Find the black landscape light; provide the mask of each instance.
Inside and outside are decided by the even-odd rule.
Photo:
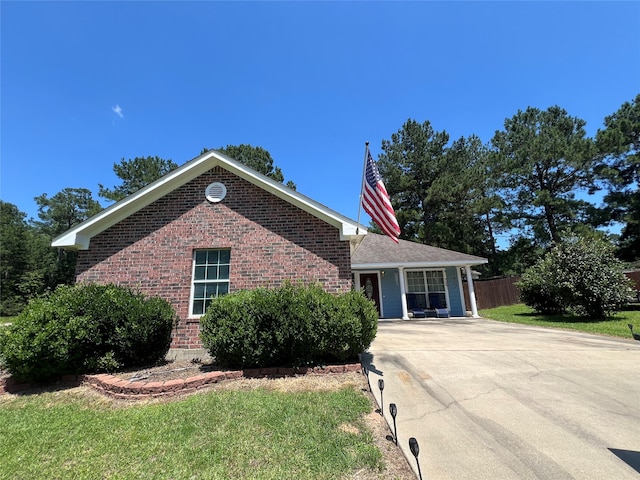
[[[419,446],[417,441],[416,438],[412,437],[409,440],[409,444],[410,450],[413,455],[416,459],[416,461],[418,469],[419,479],[422,480],[422,478],[420,466],[418,458],[419,452]]]
[[[383,395],[384,385],[384,381],[383,379],[379,379],[378,381],[378,385],[380,392],[380,412],[383,417]]]
[[[397,411],[397,407],[395,403],[390,403],[389,410],[390,408],[390,413],[393,419],[394,429],[394,436],[396,447],[398,443],[397,431],[396,422]]]
[[[362,371],[366,378],[368,387],[370,392],[372,391],[369,379],[369,373],[368,369],[364,366],[362,366]]]

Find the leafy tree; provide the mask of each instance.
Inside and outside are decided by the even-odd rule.
[[[66,188],[49,198],[46,193],[34,198],[38,206],[38,214],[40,221],[36,223],[41,229],[43,233],[49,234],[53,237],[62,233],[79,223],[100,212],[102,209],[100,203],[93,199],[91,191],[83,188]]]
[[[446,132],[436,132],[428,121],[421,124],[410,119],[388,140],[382,142],[383,153],[379,157],[378,166],[395,209],[403,238],[476,255],[490,256],[496,252],[494,231],[501,228],[497,222],[500,199],[488,181],[487,172],[487,150],[478,137],[460,138],[447,147],[450,138]]]
[[[490,261],[493,274],[507,276],[522,275],[526,270],[537,262],[546,252],[545,248],[536,241],[536,239],[527,237],[521,235],[512,238],[509,246],[506,250],[498,251],[496,255]]]
[[[558,283],[557,278],[560,274],[555,263],[555,259],[548,254],[526,270],[521,279],[516,285],[520,291],[521,300],[528,306],[532,308],[536,311],[545,315],[556,315],[565,313],[567,308],[566,298],[562,297]]]
[[[265,149],[261,147],[256,147],[246,144],[242,144],[237,146],[229,145],[216,149],[220,152],[228,156],[270,178],[284,184],[284,176],[280,167],[274,166],[274,161],[269,152]],[[289,180],[285,185],[293,190],[296,190],[296,184]],[[201,154],[205,153],[210,150],[205,147],[201,152]]]
[[[137,157],[129,160],[121,159],[120,163],[115,163],[113,169],[117,176],[122,180],[122,184],[111,189],[105,187],[99,183],[99,196],[117,202],[128,196],[165,175],[178,167],[172,160],[166,160],[156,156],[154,157],[148,156],[146,157]]]
[[[37,227],[31,226],[28,231],[27,240],[28,258],[27,269],[19,279],[18,289],[26,300],[53,290],[58,284],[73,284],[75,277],[75,266],[78,252],[58,249],[51,247],[52,236],[42,231]]]
[[[26,295],[40,294],[53,289],[59,284],[70,284],[74,281],[77,252],[52,248],[50,245],[53,238],[101,211],[102,207],[92,196],[91,192],[87,189],[81,188],[66,188],[51,197],[43,194],[35,198],[38,208],[39,221],[33,222],[34,227],[28,239],[29,251],[29,272],[21,281],[21,291]]]
[[[441,221],[453,235],[449,243],[451,249],[488,257],[493,261],[487,272],[497,275],[498,271],[493,271],[493,262],[498,253],[495,235],[509,228],[509,223],[502,214],[504,203],[497,190],[491,175],[488,149],[477,136],[473,135],[467,138],[463,137],[453,142],[445,151],[446,168],[434,183],[430,191],[430,198],[439,199],[441,211],[439,217]]]
[[[401,238],[439,246],[436,232],[438,225],[438,211],[435,198],[429,196],[430,190],[437,179],[446,168],[445,149],[450,137],[445,131],[436,132],[428,120],[421,124],[410,119],[405,122],[400,130],[392,135],[390,140],[382,140],[383,153],[379,156],[378,167],[392,202],[401,231]]]
[[[522,231],[527,231],[542,243],[559,242],[561,228],[586,222],[591,204],[575,197],[576,191],[594,188],[595,147],[592,140],[586,136],[585,122],[577,117],[570,117],[564,109],[554,106],[544,111],[530,107],[505,120],[504,130],[496,132],[491,142],[496,151],[493,160],[494,171],[500,174],[499,180],[509,217]]]
[[[591,236],[582,238],[572,238],[556,245],[538,262],[526,271],[518,285],[524,302],[539,312],[547,314],[569,312],[579,316],[591,318],[604,318],[610,316],[624,305],[632,292],[629,281],[623,273],[623,264],[613,255],[613,247],[609,242]]]
[[[640,179],[640,93],[630,102],[626,102],[613,114],[605,118],[605,129],[598,130],[596,137],[596,143],[600,154],[603,158],[603,162],[599,167],[600,177],[609,185],[609,193],[604,197],[611,220],[625,222],[620,239],[620,257],[630,261],[640,258],[640,193],[638,189],[638,183]]]
[[[59,251],[51,247],[52,236],[62,228],[54,226],[51,221],[26,223],[24,214],[16,206],[9,203],[0,201],[0,283],[1,287],[0,315],[17,315],[30,299],[53,289],[59,284],[72,283],[74,279],[75,262],[76,256],[75,252]],[[57,218],[57,214],[50,212],[52,216]]]
[[[19,279],[27,272],[28,256],[27,244],[28,228],[25,220],[26,214],[20,211],[16,205],[0,200],[0,315],[5,316],[17,315],[25,302],[19,290]]]

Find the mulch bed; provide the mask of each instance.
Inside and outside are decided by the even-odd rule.
[[[72,387],[84,384],[103,394],[114,398],[135,400],[187,394],[220,382],[245,378],[271,378],[294,377],[304,375],[318,375],[335,374],[361,371],[361,365],[357,363],[316,367],[285,368],[277,367],[255,369],[233,370],[222,369],[210,362],[179,361],[175,360],[152,367],[136,370],[131,370],[109,374],[81,375],[66,375],[54,382],[47,384],[37,384],[20,382],[5,372],[0,371],[0,394],[25,392],[35,388],[40,389],[47,386],[58,387]]]

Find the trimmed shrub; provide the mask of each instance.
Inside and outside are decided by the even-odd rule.
[[[516,287],[519,288],[521,300],[528,306],[532,308],[536,311],[545,315],[555,315],[564,313],[567,307],[566,298],[563,298],[557,287],[556,277],[557,273],[553,260],[549,255],[538,261],[535,265],[526,270],[522,276],[520,281],[516,283]]]
[[[85,284],[73,286],[60,286],[48,296],[32,300],[11,325],[0,336],[0,360],[13,375],[23,380],[47,380],[61,375],[111,371],[123,368],[153,364],[165,357],[170,345],[171,333],[175,323],[175,314],[169,303],[159,298],[148,298],[127,288],[113,285],[99,285]]]
[[[591,239],[574,239],[558,245],[534,266],[527,270],[518,284],[523,302],[542,314],[552,314],[568,312],[578,316],[590,318],[606,318],[622,308],[632,294],[629,281],[623,273],[623,264],[615,258],[612,246],[603,240]]]
[[[303,286],[287,283],[275,289],[261,288],[233,293],[214,299],[201,319],[201,338],[204,346],[220,366],[239,368],[247,368],[290,365],[297,366],[327,362],[348,360],[369,347],[377,332],[377,312],[374,305],[359,292],[351,292],[340,295],[329,294],[318,285]]]

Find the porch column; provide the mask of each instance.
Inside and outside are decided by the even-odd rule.
[[[473,283],[471,268],[469,265],[466,265],[465,268],[469,293],[469,295],[471,306],[472,318],[479,318],[476,301],[475,293]]]
[[[403,267],[398,267],[399,278],[399,282],[401,295],[402,319],[405,320],[409,320],[407,304],[406,297],[406,290],[404,276]]]

